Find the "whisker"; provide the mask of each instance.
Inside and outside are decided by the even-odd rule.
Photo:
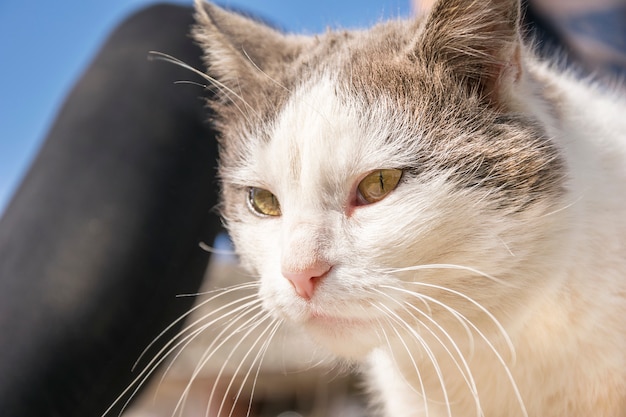
[[[512,358],[512,362],[516,363],[516,355],[514,346],[507,331],[497,318],[488,310],[479,303],[470,297],[458,291],[443,286],[415,281],[416,282],[408,282],[405,284],[416,285],[441,290],[455,295],[467,301],[477,308],[493,322],[504,339]],[[473,322],[455,310],[456,315],[457,314],[462,318],[487,341],[490,341],[486,337],[476,326]],[[419,295],[451,312],[450,307],[438,300],[424,294]],[[409,295],[411,291],[406,290]]]
[[[176,353],[165,370],[160,380],[155,397],[160,387],[170,370],[172,365],[189,345],[201,334],[206,330],[211,327],[217,322],[233,314],[238,313],[237,317],[243,317],[253,311],[249,308],[256,304],[258,310],[260,301],[256,298],[251,301],[232,310],[214,319],[210,322],[204,324],[183,337],[177,336],[171,340],[179,340],[165,353],[159,352],[161,358],[152,366],[151,370],[138,385],[133,393],[133,397],[147,379],[158,367],[164,361],[174,352]],[[216,336],[216,341],[233,326],[235,322],[230,321],[226,327]],[[197,320],[194,324],[204,320],[212,314],[209,314]],[[180,398],[187,398],[186,390]],[[188,325],[188,329],[192,327]]]
[[[116,405],[128,394],[131,393],[129,398],[125,402],[119,414],[120,416],[128,406],[139,390],[147,380],[156,370],[159,365],[175,350],[191,336],[187,336],[181,340],[179,337],[200,321],[205,320],[207,315],[182,330],[168,341],[153,357],[143,369],[102,414],[102,417],[106,416],[111,410]],[[182,315],[171,324],[155,338],[143,352],[133,367],[133,371],[141,359],[152,346],[169,330],[175,325],[193,312],[207,303],[225,294],[220,293],[194,307]],[[257,294],[254,294],[232,302],[213,311],[208,316],[230,307],[236,304],[251,298],[255,298]],[[248,285],[232,286],[225,293],[233,291],[240,288],[248,288]],[[217,321],[228,315],[236,313],[236,311],[229,312],[212,321],[212,323]],[[246,308],[246,305],[237,308],[239,309]],[[259,301],[254,301],[249,304],[255,303]]]
[[[258,282],[252,282],[248,283],[240,284],[225,288],[209,291],[205,293],[189,294],[180,294],[176,297],[186,297],[202,295],[207,295],[212,293],[216,293],[215,295],[194,306],[175,320],[160,333],[153,340],[142,352],[133,366],[132,371],[136,368],[138,364],[155,343],[159,341],[164,335],[176,325],[197,310],[218,298],[229,294],[229,293],[246,289],[253,289],[258,288],[259,284]],[[226,308],[226,306],[223,306],[211,312],[212,314],[216,313]],[[238,300],[239,301],[252,298],[256,295],[248,296]],[[232,304],[231,303],[227,304],[228,307]]]
[[[174,64],[192,72],[199,76],[208,81],[213,85],[220,88],[225,90],[232,94],[236,97],[240,99],[245,105],[246,101],[227,86],[218,80],[199,70],[186,63],[183,61],[168,54],[157,51],[149,51],[148,59],[158,60]]]
[[[240,100],[259,120],[261,117],[255,109],[239,94],[225,84],[213,77],[172,56],[158,51],[149,51],[148,59],[151,59],[164,61],[179,66],[192,72],[206,80],[213,86],[217,87],[220,91],[225,92]],[[251,121],[247,117],[247,113],[230,97],[229,96],[230,101],[249,122]]]
[[[474,337],[470,328],[467,323],[469,320],[456,310],[444,304],[443,306],[446,310],[449,313],[456,319],[463,328],[466,334],[469,344],[469,355],[470,359],[474,355],[475,347]],[[427,300],[432,299],[426,295],[414,292],[405,288],[387,285],[381,285],[380,288],[383,288],[401,292],[411,296],[415,297],[424,304],[428,305]],[[441,326],[432,319],[432,311],[429,306],[429,312],[426,314],[411,303],[406,303],[410,306],[438,326]],[[441,302],[437,301],[436,305],[441,305]],[[382,294],[388,297],[390,297],[383,292]]]
[[[228,364],[237,350],[248,336],[269,318],[271,318],[271,314],[264,311],[260,311],[243,324],[248,325],[250,321],[255,321],[256,325],[249,328],[247,331],[234,346],[230,348],[230,352],[224,361],[216,377],[208,400],[209,408],[207,408],[207,414],[213,401],[218,383],[222,376]],[[233,374],[233,379],[239,371],[250,350],[246,355],[242,360]],[[225,403],[226,395],[225,395],[220,404],[219,410],[217,414],[218,416],[220,415]],[[205,365],[215,351],[215,348],[212,353],[204,359],[201,366]],[[226,390],[226,394],[229,391],[233,382],[232,378]],[[224,340],[229,340],[236,333],[234,332]],[[267,327],[266,327],[262,334],[263,334],[267,331]]]
[[[198,244],[200,248],[206,252],[219,255],[231,256],[235,256],[238,254],[233,250],[217,249],[211,246],[206,243],[202,241]]]
[[[444,398],[444,403],[448,413],[448,417],[452,417],[451,408],[443,374],[435,355],[433,351],[418,333],[407,323],[392,310],[383,304],[378,305],[372,305],[388,317],[408,331],[421,346],[433,365],[441,387]],[[411,351],[395,326],[390,326],[396,334],[403,345],[413,365],[415,370],[419,373],[417,365],[415,362]]]
[[[402,302],[389,295],[377,289],[373,290],[397,304],[405,311],[409,314],[427,331],[433,336],[446,352],[453,362],[461,374],[463,378],[474,398],[477,411],[477,416],[483,415],[477,388],[475,381],[468,363],[457,344],[448,332],[438,323],[431,317],[409,302]],[[442,339],[425,323],[409,312],[409,308],[422,316],[438,329],[446,338],[451,345],[453,349],[460,359],[461,365]],[[412,293],[417,299],[421,298],[420,294]],[[387,288],[395,289],[392,286]],[[464,322],[462,325],[467,326]]]
[[[242,51],[244,55],[255,69],[273,83],[277,86],[282,89],[288,93],[294,93],[290,89],[280,82],[272,77],[260,68],[251,58],[244,48]],[[332,127],[334,124],[330,120],[327,115],[323,114],[318,107],[307,101],[300,99],[302,103],[309,107],[311,110],[322,117],[328,125]]]
[[[250,306],[256,304],[256,308],[240,311],[235,320],[231,321],[226,325],[222,329],[214,338],[210,345],[206,348],[205,353],[200,360],[193,372],[188,383],[174,409],[178,410],[187,397],[193,383],[204,367],[217,351],[223,346],[232,338],[237,335],[237,329],[231,332],[231,328],[237,324],[237,320],[241,319],[257,310],[261,309],[260,300],[256,299],[253,301],[248,303]],[[264,312],[258,312],[244,322],[244,325],[256,320]],[[202,326],[202,330],[211,327],[216,320],[213,320],[212,322]],[[228,333],[228,336],[223,338],[223,336]],[[245,308],[249,307],[247,304]]]
[[[256,281],[251,281],[238,284],[228,287],[222,287],[214,289],[196,293],[185,293],[177,294],[176,297],[194,297],[205,296],[213,294],[217,297],[228,295],[229,293],[241,290],[248,290],[257,289],[260,287],[260,283]],[[205,303],[210,300],[206,300],[202,302]]]
[[[507,345],[511,358],[512,363],[516,363],[516,355],[514,346],[507,332],[497,318],[485,308],[469,296],[452,289],[433,284],[418,282],[408,282],[407,284],[419,285],[424,287],[437,289],[451,293],[471,303],[491,319],[498,329]],[[529,417],[523,400],[509,367],[500,353],[486,335],[471,321],[457,311],[454,310],[480,337],[487,345],[494,354],[499,362],[502,366],[513,389],[522,412],[525,417]],[[424,294],[420,294],[420,296],[433,303],[438,305],[452,313],[451,308],[438,300]],[[409,295],[413,293],[406,290]]]
[[[244,386],[252,372],[254,365],[258,363],[252,387],[246,416],[250,414],[253,401],[253,397],[256,385],[261,368],[262,362],[274,336],[282,323],[282,320],[272,319],[265,330],[259,335],[242,360],[234,375],[238,374],[243,363],[243,362],[251,352],[262,337],[265,336],[265,332],[271,327],[269,333],[251,363],[248,370],[241,383],[228,416],[231,417],[235,407],[242,393]],[[234,377],[230,379],[232,384]],[[230,385],[227,391],[229,391]]]
[[[510,282],[502,280],[491,275],[474,268],[466,266],[453,264],[424,264],[420,265],[398,268],[392,268],[384,270],[380,272],[392,274],[398,272],[403,272],[423,270],[440,269],[446,269],[467,271],[472,273],[489,279],[504,286],[514,288],[518,288],[518,286]]]
[[[516,257],[515,253],[511,250],[508,244],[499,236],[498,235],[498,239],[509,253],[512,257]]]
[[[269,80],[275,84],[277,86],[281,88],[288,93],[291,93],[292,91],[284,85],[277,80],[272,77],[260,68],[249,55],[246,50],[242,48],[242,50],[243,54],[255,69]]]
[[[403,374],[400,372],[401,376],[407,385],[417,394],[422,396],[424,405],[425,415],[427,417],[430,415],[429,411],[428,400],[425,389],[425,385],[419,368],[415,362],[413,357],[402,337],[398,336],[405,349],[409,355],[417,375],[421,390],[421,392],[419,392],[413,388],[412,384],[410,384]],[[395,357],[391,342],[385,330],[385,326],[380,325],[380,321],[378,319],[379,327],[382,332],[388,347],[394,363],[398,363]],[[385,312],[384,312],[379,309],[383,314],[390,325],[389,327],[394,328],[394,332],[398,333],[397,332]],[[375,304],[371,304],[376,308],[377,307]]]
[[[260,333],[246,352],[243,357],[239,359],[239,363],[233,372],[229,382],[224,392],[217,414],[217,417],[221,415],[225,405],[228,394],[231,390],[235,380],[239,374],[247,359],[259,342],[266,334],[274,322],[275,321],[271,320]],[[266,314],[252,327],[250,327],[248,331],[231,350],[231,352],[222,365],[216,379],[216,383],[220,380],[224,370],[234,354],[241,346],[251,333],[258,328],[270,318],[271,318],[271,314]],[[238,399],[240,394],[243,390],[248,374],[246,374],[246,378],[242,380],[235,400],[229,414],[231,414]],[[249,371],[254,365],[254,361],[249,364]],[[211,403],[211,399],[209,399],[209,404]]]
[[[209,87],[209,85],[200,83],[198,82],[187,80],[177,80],[179,81],[174,81],[174,84],[177,85],[192,85],[203,88],[204,89],[208,89]]]
[[[215,338],[217,339],[231,327],[241,318],[246,316],[260,307],[260,301],[253,296],[252,300],[231,310],[207,323],[192,331],[191,328],[210,317],[214,312],[205,315],[196,320],[193,324],[187,327],[185,331],[190,331],[190,333],[181,338],[182,332],[172,340],[178,338],[179,342],[177,343],[163,355],[164,358],[169,357],[174,351],[178,350],[170,362],[161,379],[162,382],[172,365],[178,358],[186,348],[191,343],[201,334],[206,330],[210,328],[216,323],[230,316],[224,324],[225,329]],[[235,304],[244,300],[244,299],[231,302],[225,307],[230,307]],[[236,315],[232,317],[235,313]]]
[[[579,195],[581,196],[577,197],[574,201],[552,211],[539,216],[539,218],[549,217],[550,216],[569,209],[570,208],[581,201],[584,197],[584,195]]]
[[[210,317],[224,310],[227,310],[224,314],[214,319],[210,322],[205,324],[198,329],[194,330],[192,334],[202,330],[227,317],[258,303],[256,297],[256,293],[248,296],[232,301],[213,310],[209,313],[204,315],[188,325],[166,343],[154,356],[151,362],[148,363],[145,368],[148,368],[156,358],[160,357],[167,350],[167,352],[163,355],[166,356],[180,344],[174,342],[179,340],[183,334],[190,332],[193,327],[206,320]],[[201,307],[218,297],[216,296],[201,303],[196,307]],[[229,309],[233,306],[246,301],[248,302],[233,309]],[[168,349],[172,344],[176,344],[172,349]],[[183,341],[190,336],[187,336],[181,340]],[[195,306],[192,310],[196,310]]]

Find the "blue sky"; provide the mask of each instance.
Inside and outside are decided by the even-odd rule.
[[[84,69],[114,26],[128,14],[154,1],[146,0],[68,0],[46,1],[0,0],[0,215],[36,153],[67,92]],[[368,26],[383,19],[400,16],[408,16],[410,12],[409,0],[317,0],[306,2],[298,0],[223,0],[221,4],[239,7],[263,16],[287,31],[310,33],[317,33],[330,26],[348,28]],[[173,3],[191,4],[191,0],[169,0]]]

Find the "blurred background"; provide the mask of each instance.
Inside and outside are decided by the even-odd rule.
[[[156,2],[149,0],[109,0],[103,1],[63,0],[52,2],[35,2],[20,0],[1,0],[0,5],[0,124],[0,215],[37,151],[69,89],[88,64],[115,25],[135,10]],[[345,28],[364,27],[386,18],[410,15],[410,0],[318,0],[309,2],[276,0],[224,0],[220,4],[249,11],[271,22],[286,31],[312,33],[324,31],[326,27],[341,27]],[[192,0],[169,0],[170,3],[191,4]]]

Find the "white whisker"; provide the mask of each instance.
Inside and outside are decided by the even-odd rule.
[[[413,317],[427,332],[433,336],[446,352],[453,362],[461,374],[474,398],[477,412],[477,416],[483,415],[477,388],[470,368],[465,357],[451,335],[435,320],[431,316],[426,314],[414,305],[408,302],[402,302],[389,295],[380,290],[373,289],[373,290],[397,304],[405,311]],[[412,314],[409,309],[414,311],[426,319],[440,331],[446,338],[451,345],[454,351],[459,358],[461,362],[460,364],[456,357],[440,337],[425,323]],[[387,286],[386,288],[400,290],[398,291],[406,292],[404,289],[391,287]],[[411,293],[411,295],[419,299],[423,298],[417,293]],[[461,322],[467,329],[467,325],[461,321]],[[469,351],[473,352],[473,348]]]
[[[238,254],[233,250],[217,249],[211,246],[206,243],[202,241],[198,244],[200,248],[206,252],[219,255],[230,256],[235,256]]]
[[[250,375],[255,364],[257,364],[257,371],[256,371],[252,387],[246,416],[250,414],[253,401],[253,397],[260,372],[263,359],[274,336],[282,323],[282,320],[274,319],[268,324],[266,331],[264,330],[250,348],[242,360],[240,365],[234,373],[235,376],[238,373],[243,362],[247,357],[267,330],[271,327],[266,339],[258,350],[245,375],[240,385],[240,387],[236,395],[228,417],[231,417],[236,404],[240,397],[244,387]],[[231,379],[232,384],[233,379]]]
[[[255,293],[230,302],[215,309],[209,313],[197,319],[193,322],[189,324],[167,342],[156,354],[153,359],[157,358],[163,354],[175,341],[180,339],[181,335],[189,331],[198,324],[204,321],[208,318],[224,310],[227,310],[224,314],[203,325],[200,329],[203,329],[223,319],[236,313],[241,310],[245,310],[251,306],[258,303]],[[187,315],[194,310],[203,306],[207,303],[224,294],[219,294],[216,296],[197,305],[187,313],[184,315]],[[234,306],[248,300],[252,300],[234,309],[230,308]],[[162,337],[163,333],[162,333],[157,337]],[[150,362],[146,367],[150,366],[152,362]],[[153,341],[150,346],[154,345]]]
[[[483,313],[488,316],[491,321],[495,324],[502,336],[508,348],[511,355],[512,364],[516,362],[516,355],[514,346],[507,332],[497,318],[485,308],[469,296],[454,290],[434,284],[430,284],[419,282],[409,282],[406,284],[411,284],[437,289],[451,293],[469,302],[479,309]],[[528,417],[527,411],[524,402],[508,365],[500,353],[486,335],[470,320],[463,315],[454,310],[480,337],[487,345],[494,354],[504,370],[511,385],[522,412],[524,416]],[[424,294],[419,295],[432,303],[438,305],[452,313],[452,309],[444,303]],[[405,291],[410,294],[411,292],[407,290]]]
[[[184,293],[176,295],[176,297],[194,297],[205,296],[215,294],[214,297],[208,300],[205,300],[201,303],[205,304],[209,302],[218,297],[224,296],[236,291],[258,289],[261,283],[254,281],[234,285],[229,287],[216,288],[211,290],[195,293]],[[194,310],[198,308],[198,306],[194,306]]]
[[[252,122],[248,118],[247,114],[229,95],[231,95],[241,101],[253,114],[257,119],[261,119],[261,117],[255,109],[239,94],[225,84],[213,77],[170,55],[156,51],[149,51],[149,59],[159,60],[171,63],[193,72],[209,82],[213,86],[217,88],[222,92],[226,92],[229,99],[239,111],[241,115],[245,117],[248,122]]]
[[[260,68],[249,55],[245,49],[242,49],[243,54],[255,69],[273,83],[277,86],[281,88],[288,93],[291,93],[292,91],[284,85],[277,80],[272,77]]]
[[[405,284],[416,285],[436,289],[455,295],[470,303],[477,308],[493,322],[502,336],[507,346],[513,362],[514,364],[516,361],[516,355],[514,346],[507,331],[497,318],[488,310],[479,303],[470,297],[458,291],[445,287],[439,285],[420,282],[414,281],[416,282],[408,282]],[[420,297],[437,304],[452,313],[452,311],[457,314],[462,318],[487,341],[489,341],[484,334],[468,319],[457,311],[449,309],[450,307],[436,299],[420,293]],[[407,290],[406,289],[407,293],[412,293]]]
[[[247,326],[252,320],[257,324],[251,327],[247,331],[233,347],[230,347],[230,351],[223,363],[217,375],[208,400],[209,408],[213,400],[218,383],[226,368],[226,367],[234,355],[234,354],[248,336],[262,324],[267,319],[271,318],[271,314],[262,310],[243,324]],[[230,389],[233,383],[233,379],[237,374],[251,350],[248,351],[237,367],[225,392],[227,393]],[[224,406],[227,397],[225,394],[220,404],[218,413],[216,414],[219,416]],[[211,354],[202,361],[202,366],[204,366],[212,354]],[[224,340],[228,340],[236,334],[233,333]],[[268,329],[267,326],[262,333],[263,335]],[[207,414],[209,410],[207,409]]]
[[[509,246],[502,238],[498,236],[498,239],[509,253],[512,257],[514,257],[516,256],[512,250],[511,250]]]
[[[177,80],[179,81],[174,81],[174,84],[179,85],[191,85],[203,88],[203,89],[207,89],[210,87],[206,84],[203,84],[198,82],[187,80]]]
[[[466,334],[469,345],[469,355],[470,359],[474,355],[475,347],[474,337],[470,328],[467,323],[469,320],[456,310],[444,304],[442,307],[456,319],[463,328]],[[398,291],[416,298],[424,304],[428,305],[427,301],[432,298],[422,294],[414,292],[405,288],[387,285],[382,285],[379,287],[391,290]],[[432,311],[429,306],[429,314],[426,314],[420,310],[414,305],[407,303],[413,309],[420,312],[420,313],[439,326],[432,318]],[[441,302],[437,301],[436,304],[441,306]],[[384,295],[389,297],[388,295],[383,293]]]
[[[156,396],[161,385],[170,370],[172,365],[185,349],[191,343],[201,334],[216,323],[233,314],[239,313],[237,317],[245,316],[251,312],[250,307],[260,303],[255,297],[254,299],[243,305],[241,305],[231,310],[227,310],[226,313],[220,316],[192,331],[189,330],[200,322],[211,316],[216,310],[200,318],[186,328],[170,340],[166,346],[157,353],[154,358],[144,369],[143,373],[150,368],[150,370],[138,384],[131,397],[132,398],[138,391],[148,378],[172,353],[176,352],[162,375],[157,389],[154,396]],[[229,307],[243,300],[238,300],[230,303]],[[190,332],[183,337],[182,336],[185,332]],[[250,295],[248,298],[254,297]],[[172,346],[167,349],[170,344]]]
[[[392,268],[384,270],[381,270],[381,272],[388,273],[392,274],[398,272],[417,271],[422,270],[443,269],[460,270],[469,272],[489,279],[504,286],[513,288],[517,288],[518,286],[510,282],[502,280],[491,275],[474,268],[466,266],[453,264],[424,264],[420,265],[398,268]]]
[[[106,416],[112,409],[117,404],[128,394],[131,393],[129,397],[125,402],[119,414],[120,416],[124,411],[140,389],[163,361],[184,342],[195,334],[195,332],[181,340],[180,337],[197,323],[218,312],[231,307],[236,304],[256,297],[255,294],[234,301],[213,311],[208,315],[200,319],[186,327],[173,337],[159,350],[142,370],[124,390],[120,394],[103,413],[102,417]],[[145,355],[150,348],[178,323],[187,317],[199,308],[221,296],[236,290],[254,288],[254,285],[247,284],[243,284],[228,288],[196,306],[192,308],[166,327],[143,351],[131,370],[134,370],[140,361]],[[233,311],[229,311],[225,314],[211,322],[212,323],[217,321],[228,315],[237,313],[237,308]],[[251,304],[259,302],[255,300]],[[243,306],[238,309],[247,308]]]
[[[244,299],[231,302],[225,307],[226,313],[221,315],[193,330],[191,329],[211,316],[217,309],[199,318],[186,328],[184,332],[190,332],[181,338],[183,331],[171,340],[178,340],[178,342],[163,355],[164,358],[169,357],[173,352],[178,350],[171,360],[162,377],[162,381],[170,369],[172,365],[190,343],[205,331],[213,326],[218,322],[226,319],[224,329],[229,329],[236,321],[258,309],[260,302],[253,295]],[[227,310],[238,302],[243,301],[248,298],[253,298],[253,300],[230,310]]]
[[[145,355],[157,341],[176,325],[197,310],[218,298],[227,295],[232,292],[237,291],[258,288],[259,284],[255,282],[240,284],[226,288],[209,291],[205,293],[189,294],[180,294],[176,297],[192,297],[214,293],[215,295],[194,306],[189,310],[174,321],[169,325],[160,333],[153,340],[142,352],[132,368],[134,370]],[[228,307],[221,307],[211,313],[213,314],[222,310]],[[239,301],[246,299],[252,298],[255,296],[248,296],[238,300]],[[232,303],[227,304],[229,307]]]
[[[433,365],[436,374],[440,384],[444,398],[444,403],[448,413],[448,417],[452,417],[451,407],[442,371],[437,360],[436,356],[432,350],[414,328],[407,323],[392,310],[383,304],[382,303],[378,305],[374,305],[374,307],[379,309],[381,312],[408,331],[421,346]],[[395,326],[390,326],[396,334],[403,345],[417,373],[419,372],[417,365],[413,358],[412,351],[406,344],[406,343]]]
[[[410,359],[411,360],[419,382],[420,386],[421,392],[413,388],[412,384],[410,384],[403,374],[400,372],[401,377],[403,378],[405,382],[413,391],[422,396],[424,407],[426,417],[429,417],[430,413],[429,412],[428,400],[425,389],[425,385],[420,371],[412,355],[403,339],[399,337],[400,341],[409,355]],[[384,337],[387,344],[389,353],[392,357],[393,362],[397,364],[397,361],[394,354],[394,350],[391,344],[391,342],[385,330],[385,326],[380,325],[380,321],[378,319],[380,329],[382,332]],[[385,315],[386,321],[391,325],[388,327],[394,328],[394,332],[396,332],[394,327],[384,311],[378,310]],[[376,308],[378,306],[372,305]]]
[[[237,324],[237,320],[241,319],[246,316],[251,314],[260,309],[260,301],[256,299],[246,305],[246,310],[241,311],[242,309],[238,307],[237,310],[241,313],[237,315],[235,320],[229,321],[214,338],[213,342],[206,348],[205,353],[200,360],[195,369],[174,410],[178,410],[185,398],[187,397],[193,383],[203,368],[218,350],[227,343],[230,339],[236,335],[236,331],[231,331],[231,328]],[[243,326],[258,319],[262,312],[258,312],[244,322]],[[202,326],[201,329],[204,330],[212,326],[217,321],[213,319],[213,321]],[[248,307],[252,306],[256,305],[256,309],[249,309]],[[222,338],[226,333],[229,336]]]
[[[580,196],[570,203],[563,206],[550,212],[544,214],[539,217],[542,218],[548,217],[561,212],[567,210],[579,202],[585,197],[584,195],[580,195]]]

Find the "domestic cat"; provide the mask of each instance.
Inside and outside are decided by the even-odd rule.
[[[208,79],[217,93],[210,103],[220,135],[220,172],[223,194],[222,215],[244,266],[259,279],[258,297],[274,319],[306,330],[316,342],[348,362],[360,365],[372,399],[372,411],[383,416],[534,416],[551,417],[626,416],[626,102],[617,95],[538,60],[521,36],[519,0],[440,0],[424,18],[381,23],[366,31],[331,31],[314,37],[282,34],[268,26],[197,0],[197,24],[193,34],[204,50]]]

